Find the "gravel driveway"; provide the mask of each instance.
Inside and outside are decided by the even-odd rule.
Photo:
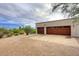
[[[21,36],[17,36],[6,38],[0,39],[0,55],[1,55],[5,56],[3,55],[9,56],[7,55],[12,56],[21,56],[19,55],[24,56],[29,56],[27,55],[33,56],[31,55],[36,56],[41,56],[39,55],[43,56],[47,56],[45,55],[50,56],[55,55],[56,56],[65,55],[63,56],[68,55],[68,56],[72,55],[70,56],[75,55],[73,56],[77,55],[75,56],[79,55],[79,48],[78,37],[77,39],[73,38],[70,38],[66,36],[51,35],[31,35],[27,36],[23,35],[19,35]]]
[[[79,39],[78,41],[79,38],[70,37],[70,36],[57,35],[29,35],[29,36],[31,39],[44,41],[55,43],[61,44],[69,46],[72,46],[79,47]]]

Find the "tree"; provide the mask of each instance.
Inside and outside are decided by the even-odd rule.
[[[24,30],[27,35],[32,32],[32,27],[30,26],[26,26],[25,25]]]
[[[60,12],[66,15],[66,16],[71,17],[79,15],[79,3],[54,3],[56,4],[51,4],[52,6],[52,12],[56,12],[56,11],[60,10]]]

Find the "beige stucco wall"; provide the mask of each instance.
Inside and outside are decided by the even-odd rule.
[[[75,37],[79,37],[79,23],[74,23],[71,27],[71,36]]]
[[[39,23],[36,24],[37,27],[42,27],[47,26],[45,27],[54,26],[64,26],[71,25],[72,24],[72,20],[58,20],[56,21],[51,21]]]
[[[36,23],[36,27],[44,27],[57,26],[66,26],[70,25],[71,27],[71,36],[79,37],[79,23],[77,22],[74,23],[73,21],[77,19],[68,19],[70,20],[66,19],[68,20],[63,20],[51,21],[46,22]],[[45,28],[45,30],[46,30],[46,29]]]

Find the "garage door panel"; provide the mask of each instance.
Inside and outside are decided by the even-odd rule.
[[[47,27],[47,34],[51,34],[62,35],[70,35],[71,31],[70,26],[62,26],[58,27]]]
[[[44,27],[37,27],[37,30],[38,34],[44,34]]]

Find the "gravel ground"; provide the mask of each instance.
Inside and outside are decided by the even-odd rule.
[[[60,55],[65,56],[78,56],[79,54],[79,42],[77,37],[77,39],[73,38],[69,38],[64,36],[60,36],[48,35],[30,35],[28,36],[22,35],[18,36],[15,36],[7,38],[0,39],[0,55],[5,56],[53,56],[51,55],[58,56],[62,56]],[[59,41],[55,41],[58,40],[59,39]],[[66,41],[65,39],[66,37]],[[69,43],[68,41],[69,39]],[[62,43],[63,42],[65,43]]]
[[[34,40],[38,40],[50,42],[55,43],[61,44],[69,46],[79,47],[79,38],[70,37],[70,36],[57,35],[29,35],[29,38]]]

